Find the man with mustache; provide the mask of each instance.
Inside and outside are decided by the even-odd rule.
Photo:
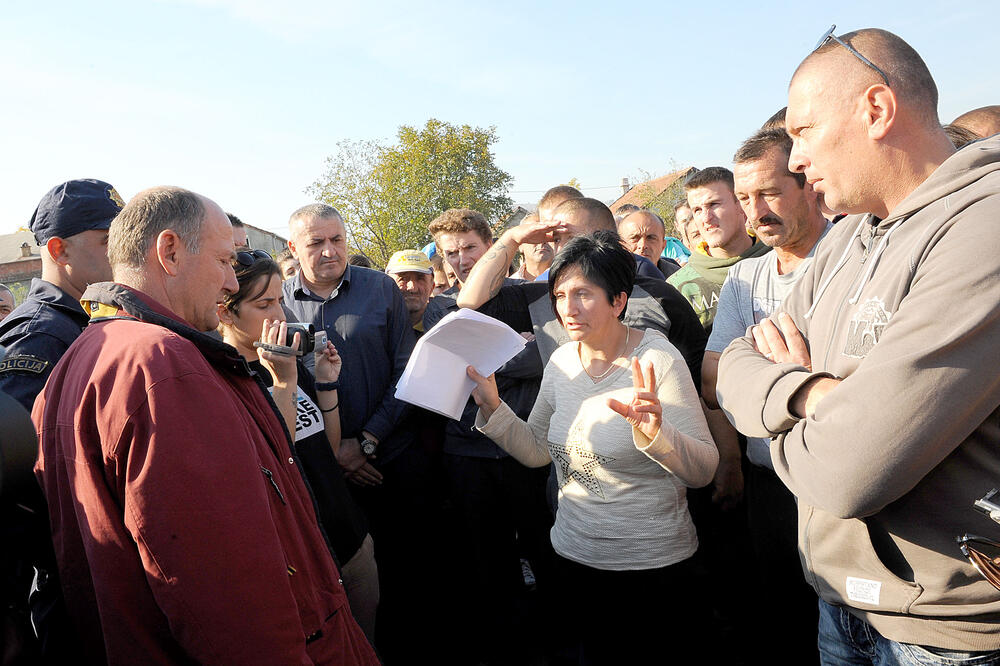
[[[793,174],[787,169],[791,140],[783,129],[761,129],[743,143],[734,157],[734,193],[758,239],[775,251],[737,263],[730,270],[720,294],[717,311],[702,367],[703,397],[712,408],[718,408],[715,392],[719,358],[728,344],[775,311],[809,265],[818,243],[830,226],[820,210],[816,194],[801,173]],[[816,632],[816,596],[806,584],[799,565],[796,541],[796,504],[793,496],[775,475],[769,453],[770,439],[751,437],[747,438],[747,456],[745,494],[752,545],[757,558],[756,583],[763,589],[780,589],[786,591],[769,612],[758,615],[762,620],[770,622],[781,616],[789,639],[795,642],[793,654],[815,656]],[[760,626],[752,635],[761,638],[768,635]],[[773,598],[763,593],[759,599]],[[766,647],[760,643],[761,655]]]

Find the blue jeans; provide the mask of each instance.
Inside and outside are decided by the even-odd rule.
[[[984,652],[956,651],[896,642],[883,637],[867,623],[848,612],[845,608],[829,604],[820,599],[818,641],[821,665],[829,666],[1000,666],[1000,651]]]

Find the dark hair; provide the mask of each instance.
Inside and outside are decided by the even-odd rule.
[[[725,183],[729,187],[730,191],[735,191],[733,172],[726,168],[718,166],[712,166],[694,172],[688,176],[683,185],[685,192],[698,188],[704,187],[717,182]]]
[[[769,118],[765,122],[761,127],[761,129],[779,129],[784,131],[785,127],[787,108],[787,107],[783,107]]]
[[[281,279],[281,274],[279,266],[272,258],[258,258],[249,266],[244,266],[239,263],[234,263],[234,269],[240,287],[235,293],[227,295],[223,300],[224,307],[231,312],[238,314],[243,301],[258,299],[267,288],[269,281],[265,279],[259,289],[255,289],[256,283],[275,274]],[[256,292],[251,294],[251,290]]]
[[[276,254],[275,260],[279,265],[284,262],[294,258],[289,248],[286,247]]]
[[[749,162],[755,162],[761,159],[772,149],[779,149],[784,156],[787,172],[787,165],[792,147],[791,137],[782,129],[761,129],[745,140],[735,154],[733,162],[737,164],[743,164]],[[789,175],[793,176],[800,188],[804,187],[806,180],[804,173],[788,171]]]
[[[225,213],[230,221],[232,227],[242,228],[246,226],[237,216],[231,213],[227,212]]]
[[[630,203],[626,203],[618,207],[614,212],[614,216],[616,223],[620,223],[625,217],[634,212],[641,210],[639,206]]]
[[[372,269],[373,265],[370,259],[362,253],[358,253],[352,254],[348,257],[348,262],[350,265],[360,267]]]
[[[550,269],[548,285],[550,298],[557,320],[562,323],[557,310],[555,290],[560,280],[575,269],[579,270],[584,278],[602,288],[606,294],[609,303],[613,303],[616,296],[622,292],[626,293],[626,300],[631,295],[636,275],[636,261],[634,255],[624,248],[616,231],[600,230],[593,233],[573,238],[557,254]],[[619,319],[624,319],[625,307],[619,315]]]
[[[949,124],[941,127],[957,150],[971,143],[979,140],[983,138],[971,130],[956,124]]]

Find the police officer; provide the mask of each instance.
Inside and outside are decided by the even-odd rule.
[[[88,284],[113,279],[107,255],[108,230],[112,220],[125,205],[111,184],[94,179],[71,180],[52,189],[42,198],[29,224],[41,249],[42,279],[33,279],[25,301],[0,323],[0,345],[7,350],[0,363],[0,389],[20,402],[29,412],[54,366],[90,320],[78,301]],[[70,663],[78,660],[74,652],[77,644],[61,597],[44,504],[39,488],[29,487],[16,497],[0,505],[0,542],[10,547],[0,550],[0,602],[7,613],[6,629],[14,637],[6,651],[27,663]],[[33,632],[27,618],[29,611],[28,587],[32,587],[30,609]]]
[[[19,401],[30,411],[53,367],[69,346],[79,335],[89,318],[78,301],[88,284],[112,279],[107,254],[108,231],[111,221],[125,204],[111,185],[100,180],[82,179],[65,182],[52,189],[43,197],[30,221],[30,227],[41,249],[42,278],[33,280],[25,301],[0,323],[0,344],[8,351],[0,363],[0,389]]]

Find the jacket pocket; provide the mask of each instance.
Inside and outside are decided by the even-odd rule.
[[[808,511],[800,511],[800,546],[808,568],[807,576],[812,582],[821,598],[830,603],[846,605],[863,610],[875,610],[906,614],[924,590],[920,584],[902,579],[892,572],[880,559],[872,543],[867,524],[861,519],[839,519],[815,507],[808,507]]]

